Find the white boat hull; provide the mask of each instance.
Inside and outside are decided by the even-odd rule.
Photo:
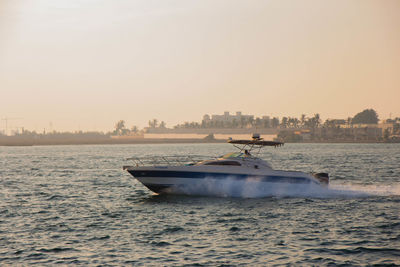
[[[321,186],[321,183],[311,175],[302,172],[273,170],[267,171],[255,170],[249,173],[248,168],[222,166],[218,168],[205,166],[189,166],[155,167],[134,167],[126,166],[125,169],[139,181],[152,191],[158,193],[187,194],[203,194],[204,191],[209,192],[215,189],[218,190],[218,186],[227,181],[239,183],[249,182],[256,183],[261,183],[264,187],[267,183],[270,186],[274,184],[284,184],[287,186],[297,187],[300,185],[314,185]]]

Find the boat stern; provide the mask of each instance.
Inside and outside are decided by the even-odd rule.
[[[314,178],[318,180],[321,184],[326,186],[329,185],[329,174],[327,173],[314,173],[312,174]]]

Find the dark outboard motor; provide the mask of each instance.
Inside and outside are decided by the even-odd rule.
[[[324,185],[328,185],[329,183],[329,174],[327,173],[314,173],[313,175],[320,183]]]

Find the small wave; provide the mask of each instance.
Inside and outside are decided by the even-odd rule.
[[[106,216],[112,218],[118,218],[122,216],[123,215],[119,212],[112,212],[106,211],[104,212],[100,215]]]
[[[149,243],[152,245],[158,247],[163,247],[171,245],[170,243],[165,241],[161,241],[157,242],[158,241],[153,241]]]
[[[229,231],[234,232],[240,231],[240,228],[235,226],[234,226],[230,228]]]
[[[234,218],[232,219],[219,219],[215,221],[218,223],[230,223],[245,222],[250,221],[249,219],[245,218]]]
[[[41,253],[32,253],[26,256],[26,258],[30,259],[38,260],[40,259],[44,259],[48,257],[45,254]]]
[[[177,226],[171,226],[173,227],[168,227],[156,234],[154,235],[159,235],[170,234],[178,232],[184,231],[184,228]]]
[[[37,251],[44,253],[59,253],[67,251],[77,251],[76,249],[68,247],[56,247],[54,248],[49,249],[45,248],[40,249]]]
[[[400,228],[400,222],[396,222],[394,223],[390,223],[378,225],[377,228],[386,229],[393,229]]]
[[[181,227],[177,226],[173,227],[168,227],[163,231],[166,233],[171,233],[185,230]]]
[[[97,236],[87,239],[91,241],[98,240],[105,240],[110,239],[110,236],[108,235],[104,235],[106,236]]]
[[[59,195],[53,195],[48,198],[47,199],[48,201],[52,200],[56,200],[64,198],[63,196]]]
[[[336,255],[348,255],[352,254],[371,253],[388,255],[397,257],[400,256],[400,251],[399,249],[391,248],[380,248],[362,247],[358,247],[353,249],[349,248],[333,249],[322,248],[316,249],[308,249],[305,251],[311,251],[319,253],[324,253]]]

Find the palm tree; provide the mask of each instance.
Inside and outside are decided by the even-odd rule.
[[[131,131],[132,133],[136,134],[139,130],[137,126],[132,126]]]
[[[294,122],[293,120],[294,126],[295,128],[299,128],[299,124],[300,122],[298,118],[294,118]]]
[[[148,123],[150,128],[156,128],[158,125],[158,120],[156,119],[152,119],[154,120],[150,120]]]
[[[319,126],[321,123],[320,115],[317,113],[314,115],[314,122],[315,128],[319,127]]]
[[[306,119],[306,115],[305,114],[301,114],[301,120],[300,118],[301,124],[301,126],[304,127],[305,125]]]
[[[118,121],[115,125],[115,131],[112,133],[119,135],[121,135],[123,131],[125,128],[125,121],[123,120]]]

